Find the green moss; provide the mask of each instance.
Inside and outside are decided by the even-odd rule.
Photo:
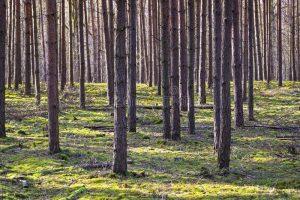
[[[213,110],[196,110],[196,136],[188,136],[186,128],[182,128],[182,140],[177,142],[167,141],[162,138],[162,110],[154,110],[138,109],[138,124],[136,133],[128,133],[129,172],[127,176],[121,176],[111,173],[111,169],[95,169],[87,170],[83,168],[82,164],[97,162],[111,162],[113,150],[113,134],[111,128],[113,124],[112,107],[107,106],[106,91],[106,84],[86,84],[87,92],[87,110],[78,109],[78,84],[73,88],[68,88],[65,92],[60,94],[60,139],[62,152],[56,155],[48,155],[47,120],[47,101],[45,88],[43,84],[41,107],[37,108],[34,104],[34,97],[26,97],[15,91],[7,90],[8,122],[7,120],[8,138],[0,138],[0,192],[4,199],[158,199],[299,199],[300,194],[299,177],[297,171],[300,167],[299,155],[290,154],[286,147],[295,143],[278,139],[276,135],[290,135],[295,133],[285,130],[273,130],[265,128],[249,128],[233,130],[232,139],[231,169],[228,174],[221,173],[218,169],[216,163],[217,156],[213,149]],[[296,126],[300,124],[299,98],[300,100],[299,83],[285,82],[284,87],[278,88],[274,81],[268,86],[262,82],[255,82],[255,112],[256,122],[246,122],[248,126],[260,124],[269,125]],[[150,88],[145,85],[138,85],[137,89],[138,105],[162,105],[162,97],[157,96],[155,87]],[[26,179],[30,183],[28,188],[24,188],[18,183],[20,178]],[[187,112],[182,112],[181,122],[183,127],[187,126]],[[208,103],[212,104],[212,93],[208,90]],[[87,127],[105,127],[98,130]],[[245,115],[247,119],[247,107],[245,103]],[[18,132],[23,130],[25,134]]]

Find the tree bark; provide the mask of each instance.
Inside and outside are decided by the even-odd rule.
[[[254,121],[254,115],[253,110],[254,104],[253,99],[254,101],[253,92],[253,55],[254,49],[253,42],[250,42],[254,40],[254,17],[253,2],[254,1],[250,0],[248,2],[248,12],[249,30],[249,41],[248,45],[249,53],[249,63],[248,68],[249,66],[248,75],[248,85],[249,83],[248,90],[249,95],[248,104],[248,117],[250,121]]]
[[[189,20],[188,24],[189,30],[189,53],[188,74],[188,120],[189,120],[188,124],[189,130],[189,134],[195,134],[195,120],[194,99],[194,79],[195,59],[195,13],[194,0],[188,0],[188,6]]]
[[[206,48],[207,42],[206,43],[207,29],[207,25],[206,21],[207,17],[207,0],[202,0],[202,26],[201,51],[201,59],[200,78],[200,104],[206,104],[206,56],[207,56],[206,52]]]
[[[171,5],[171,13],[172,29],[171,33],[172,47],[172,139],[175,140],[180,140],[180,111],[179,90],[179,45],[178,22],[178,5],[179,1],[178,0],[174,0]]]
[[[231,135],[231,112],[230,103],[231,105],[230,98],[230,83],[231,61],[231,51],[232,45],[231,47],[232,24],[232,0],[224,0],[224,25],[223,38],[224,40],[222,50],[223,51],[222,56],[222,76],[221,99],[222,100],[221,107],[221,123],[220,138],[218,152],[218,163],[220,169],[229,169],[230,157]]]
[[[281,87],[282,85],[283,78],[282,75],[283,75],[282,72],[282,7],[281,0],[278,0],[277,3],[277,21],[278,19],[277,26],[277,38],[278,46],[277,44],[278,62],[278,86]]]
[[[34,31],[35,53],[35,66],[36,64],[35,71],[35,93],[36,105],[40,105],[41,96],[40,87],[40,72],[39,65],[40,67],[39,60],[39,44],[38,37],[37,20],[38,20],[37,15],[36,1],[34,0],[33,3],[33,15],[34,21],[33,25],[34,27]]]
[[[213,68],[213,88],[214,94],[213,92],[214,104],[214,147],[216,151],[219,147],[220,129],[221,118],[220,120],[220,118],[221,94],[220,90],[221,62],[221,49],[220,47],[222,43],[222,37],[221,33],[222,33],[221,29],[222,11],[221,0],[215,0],[213,1],[214,5],[213,7],[214,17],[214,22],[215,20],[214,29],[215,40],[214,43],[214,50],[215,60]]]
[[[114,121],[115,129],[114,127],[115,134],[114,139],[113,172],[116,173],[125,175],[127,172],[127,153],[126,116],[126,0],[117,0],[117,23],[116,46],[116,54],[115,77],[115,100],[114,117]]]
[[[85,58],[84,43],[84,39],[83,20],[83,9],[84,11],[83,5],[83,1],[79,0],[79,29],[80,47],[80,85],[80,108],[85,109]]]
[[[6,30],[6,1],[4,0],[0,0],[0,137],[4,137],[6,136],[5,125],[5,60],[6,50],[5,46]]]
[[[137,20],[136,22],[137,14],[137,1],[135,0],[130,0],[130,52],[130,60],[129,58],[130,65],[128,69],[128,79],[129,83],[128,88],[128,107],[129,105],[128,114],[128,128],[130,132],[136,132],[136,52],[137,50],[136,45],[137,41],[136,34]]]
[[[14,89],[17,90],[19,89],[19,83],[20,85],[22,81],[21,76],[22,59],[21,50],[21,22],[20,20],[21,16],[20,1],[18,0],[16,2],[15,0],[16,6],[16,35],[15,52],[15,64],[14,85]]]
[[[66,41],[65,32],[65,0],[61,0],[61,41],[60,45],[61,65],[61,83],[60,87],[61,91],[64,91],[66,83],[66,48],[66,44],[65,39]]]
[[[69,0],[69,42],[70,40],[69,48],[70,52],[69,53],[69,76],[70,86],[73,87],[74,87],[74,71],[73,54],[73,24],[72,20],[73,16],[73,9],[72,0]]]
[[[169,0],[161,0],[161,4],[162,22],[161,21],[162,27],[162,34],[161,38],[162,44],[162,77],[163,99],[163,109],[164,131],[164,138],[167,139],[171,139],[171,135],[170,114],[170,109],[169,78],[170,54],[170,50],[169,21],[169,11],[170,9]]]
[[[87,56],[86,54],[87,66],[87,82],[90,83],[92,82],[92,75],[91,68],[90,55],[89,38],[89,29],[88,20],[88,16],[87,1],[85,0],[83,4],[84,8],[84,14],[85,24],[85,28],[86,48]]]
[[[209,26],[208,43],[208,77],[208,88],[211,88],[213,83],[213,44],[212,23],[213,25],[212,18],[212,1],[210,0],[208,2],[208,20]]]
[[[258,80],[262,81],[263,79],[263,65],[262,60],[261,45],[260,34],[259,17],[258,0],[255,0],[255,17],[256,33],[257,46],[258,62]]]
[[[180,87],[181,101],[181,109],[182,111],[186,111],[188,110],[187,91],[187,38],[186,19],[186,14],[185,16],[186,11],[185,6],[185,2],[184,0],[180,0],[180,47],[180,83],[181,89]]]
[[[31,53],[30,51],[31,47],[30,39],[31,35],[32,25],[32,11],[31,0],[27,0],[24,2],[25,10],[25,24],[26,22],[25,29],[25,58],[26,56],[25,63],[25,95],[31,95]]]
[[[239,14],[239,0],[234,0],[233,3],[233,24],[234,44],[234,65],[233,69],[234,81],[234,97],[235,105],[234,109],[235,113],[235,127],[243,127],[244,125],[243,106],[243,102],[242,81],[242,67],[241,63],[240,46],[240,39]]]
[[[48,86],[47,84],[48,90],[48,113],[49,148],[50,153],[53,154],[60,152],[59,137],[58,114],[59,110],[58,89],[58,74],[57,57],[58,59],[57,51],[58,47],[57,46],[57,27],[56,23],[57,17],[56,4],[56,0],[47,0],[47,15],[48,21],[47,19],[48,45]]]
[[[248,42],[249,44],[248,37],[248,0],[245,0],[244,3],[244,44],[243,49],[244,47],[243,54],[243,100],[246,101],[247,99],[247,87],[248,69]]]

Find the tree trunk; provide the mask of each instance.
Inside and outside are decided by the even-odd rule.
[[[39,57],[39,44],[38,37],[37,20],[38,20],[37,15],[36,1],[33,1],[33,15],[34,21],[33,25],[34,27],[34,31],[35,51],[35,66],[36,64],[35,71],[35,93],[36,105],[40,105],[41,96],[40,87],[40,80]]]
[[[117,17],[116,52],[115,79],[115,101],[114,116],[115,134],[114,139],[113,172],[120,174],[127,174],[127,151],[126,118],[126,0],[117,0]]]
[[[8,88],[11,89],[12,75],[12,58],[11,60],[12,44],[13,44],[12,41],[13,33],[12,31],[13,21],[12,17],[13,13],[13,8],[12,4],[13,0],[10,0],[9,3],[9,8],[8,10],[9,14],[7,14],[7,18],[9,15],[8,36],[8,47],[7,52],[8,56],[7,57],[8,69],[8,73],[7,80]],[[7,20],[8,22],[8,19]]]
[[[211,88],[213,83],[213,44],[212,23],[213,25],[212,18],[212,1],[210,0],[208,2],[208,20],[209,26],[208,43],[209,41],[208,48],[208,63],[209,61],[208,70],[208,88]]]
[[[200,78],[200,104],[206,104],[206,48],[207,42],[206,44],[207,29],[206,25],[207,11],[207,0],[202,0],[202,26],[201,51],[201,59]]]
[[[232,45],[231,47],[232,24],[232,0],[224,0],[224,23],[223,38],[224,40],[222,50],[223,51],[222,56],[222,74],[221,101],[222,99],[221,108],[221,121],[220,138],[218,152],[218,163],[220,169],[229,169],[230,156],[231,136],[231,122],[230,91],[231,57],[231,51]]]
[[[267,68],[267,61],[268,63],[267,59],[268,55],[267,54],[267,42],[268,44],[267,37],[267,12],[268,14],[267,9],[267,1],[263,1],[263,19],[264,35],[264,68],[263,66],[264,74],[264,80],[267,80],[268,73],[266,72],[268,71]]]
[[[179,140],[180,138],[180,111],[179,90],[179,39],[178,30],[179,32],[178,23],[178,5],[179,1],[178,0],[174,0],[171,5],[171,13],[172,29],[171,33],[172,47],[172,126],[172,139],[175,140]]]
[[[280,88],[282,85],[283,78],[282,75],[283,75],[282,72],[282,15],[281,0],[277,1],[277,19],[278,17],[277,26],[277,38],[278,46],[277,44],[278,61],[278,84]]]
[[[110,30],[110,40],[109,42],[110,46],[108,50],[110,50],[110,66],[107,67],[107,72],[108,78],[107,76],[108,86],[108,91],[109,105],[113,106],[114,102],[114,64],[115,66],[114,61],[115,47],[114,43],[115,43],[114,37],[115,39],[114,26],[114,13],[113,0],[109,0],[109,23],[110,27],[109,32]]]
[[[164,138],[167,139],[171,139],[171,135],[170,114],[170,109],[169,78],[170,54],[170,50],[169,21],[169,11],[170,9],[169,0],[161,0],[161,4],[162,22],[161,21],[162,27],[162,39],[161,37],[162,44],[162,77],[163,99],[163,109],[164,131]]]
[[[24,2],[25,10],[25,24],[26,22],[25,29],[25,57],[26,55],[25,64],[25,95],[31,95],[31,55],[30,49],[31,45],[30,41],[32,26],[32,13],[31,0],[27,0]]]
[[[95,23],[95,8],[93,0],[90,0],[90,9],[91,17],[92,27],[92,31],[93,49],[93,82],[100,82],[100,77],[98,71],[98,44],[97,37],[98,29],[100,26],[97,29],[97,23]],[[98,20],[98,16],[96,19]],[[99,15],[98,12],[97,15]],[[99,48],[100,50],[100,47]]]
[[[255,17],[256,33],[257,46],[258,62],[258,80],[263,80],[263,67],[262,60],[261,45],[260,34],[259,17],[258,0],[255,0]]]
[[[198,0],[196,2],[195,0],[196,6],[196,39],[196,47],[195,54],[196,52],[195,61],[196,68],[195,71],[196,89],[196,93],[199,93],[201,89],[200,86],[200,65],[201,51],[200,53],[201,47],[201,2],[202,1]]]
[[[5,53],[6,48],[5,47],[6,27],[6,1],[4,0],[0,0],[0,137],[4,137],[6,136],[5,127],[5,59],[6,51]]]
[[[69,0],[69,42],[70,40],[69,48],[70,52],[69,53],[69,76],[70,86],[73,87],[74,87],[74,71],[73,54],[73,24],[72,20],[73,16],[73,9],[72,0]]]
[[[186,21],[186,14],[185,16],[186,11],[185,6],[185,2],[184,0],[180,0],[180,47],[180,83],[181,89],[180,87],[181,101],[181,109],[182,111],[186,111],[188,110],[187,91],[187,40]]]
[[[148,40],[149,48],[149,77],[148,82],[149,80],[149,86],[152,87],[153,85],[153,36],[152,29],[153,25],[152,20],[152,14],[151,10],[152,5],[151,4],[151,0],[148,0],[148,18],[149,22],[148,31],[149,42]]]
[[[87,1],[85,0],[83,4],[84,8],[85,27],[85,29],[86,35],[85,33],[86,41],[86,48],[87,56],[86,54],[87,66],[87,81],[88,83],[92,82],[92,75],[91,68],[90,55],[89,38],[89,29],[88,20],[88,16]]]
[[[64,91],[66,83],[66,48],[66,44],[65,39],[66,41],[65,32],[65,0],[61,0],[61,41],[60,45],[61,65],[61,83],[60,87],[61,91]]]
[[[243,49],[244,47],[243,54],[243,100],[246,101],[247,99],[247,86],[248,68],[248,42],[249,44],[248,37],[248,0],[245,0],[244,3],[244,44]]]
[[[216,151],[219,147],[220,129],[221,118],[220,120],[220,112],[221,100],[220,96],[221,94],[220,90],[221,62],[221,51],[222,37],[221,32],[222,34],[221,28],[222,30],[221,23],[222,25],[221,19],[222,21],[222,11],[221,0],[214,0],[214,9],[214,22],[215,20],[214,29],[215,40],[214,43],[214,50],[215,60],[213,68],[213,77],[214,81],[213,81],[214,111],[214,147]]]
[[[85,109],[85,58],[84,43],[84,39],[83,20],[83,9],[84,11],[83,5],[83,1],[79,0],[79,29],[80,47],[80,60],[81,58],[80,67],[80,108]]]
[[[188,74],[188,107],[189,105],[188,112],[188,120],[189,120],[188,124],[189,130],[189,134],[195,134],[195,120],[194,99],[194,84],[195,54],[195,13],[194,0],[188,0],[188,6],[189,20],[188,24],[189,30],[189,53]]]
[[[129,56],[130,54],[130,60],[129,58],[130,65],[128,69],[128,79],[129,83],[128,88],[128,107],[129,105],[128,114],[128,128],[130,132],[136,132],[136,50],[137,52],[136,44],[137,40],[136,37],[136,33],[137,21],[136,23],[137,15],[137,1],[135,0],[130,0],[130,51]]]
[[[250,0],[248,2],[248,12],[249,30],[249,42],[248,46],[249,50],[249,62],[248,81],[249,85],[248,87],[249,91],[248,108],[248,117],[250,121],[254,121],[253,106],[254,106],[253,99],[254,101],[253,94],[253,55],[254,49],[253,42],[250,42],[254,40],[254,17],[253,2],[254,1]]]
[[[21,49],[21,22],[20,20],[21,16],[20,1],[15,1],[16,5],[16,35],[15,52],[15,64],[14,85],[14,89],[17,90],[19,89],[19,83],[20,85],[22,81],[21,74],[22,60]]]
[[[234,81],[234,94],[235,108],[234,106],[235,114],[235,127],[243,127],[244,125],[243,106],[243,102],[242,81],[242,69],[240,53],[240,39],[239,14],[239,0],[234,0],[233,3],[233,24],[234,44],[234,65],[233,69]]]
[[[47,0],[47,15],[48,21],[47,19],[48,45],[48,85],[47,83],[48,89],[48,120],[49,142],[49,149],[51,154],[57,153],[60,151],[59,138],[58,114],[59,110],[58,89],[58,76],[57,57],[58,59],[57,52],[57,28],[56,23],[57,17],[56,4],[56,0]]]
[[[273,79],[272,74],[273,63],[272,60],[273,59],[272,55],[273,51],[272,52],[273,47],[272,36],[273,38],[272,29],[272,17],[273,19],[272,10],[273,0],[269,0],[268,3],[268,19],[269,17],[268,24],[269,35],[268,38],[268,60],[267,77],[267,83],[269,84],[272,79]]]

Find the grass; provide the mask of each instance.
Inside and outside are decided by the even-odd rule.
[[[47,109],[46,94],[43,89],[41,106],[37,108],[34,101],[34,97],[26,97],[15,91],[7,90],[7,138],[0,140],[0,199],[133,199],[300,199],[300,156],[291,152],[289,147],[297,145],[295,141],[279,139],[275,136],[294,135],[294,132],[251,127],[233,130],[232,142],[231,169],[229,174],[225,175],[217,169],[212,136],[213,114],[212,110],[197,110],[196,116],[197,134],[193,136],[188,135],[184,128],[181,142],[166,141],[162,140],[162,123],[161,110],[150,110],[138,109],[138,128],[137,133],[128,133],[129,155],[130,162],[128,176],[122,177],[114,174],[108,169],[85,169],[82,164],[97,162],[112,162],[113,133],[109,130],[98,131],[83,127],[92,126],[113,126],[112,108],[107,107],[105,84],[87,84],[87,110],[79,110],[78,88],[68,90],[60,96],[60,137],[62,152],[56,155],[49,155],[47,149],[48,145],[47,130]],[[283,88],[278,88],[274,82],[268,88],[263,82],[255,82],[255,122],[246,122],[249,126],[257,124],[283,126],[300,126],[300,84],[287,82]],[[138,85],[138,105],[161,105],[161,97],[157,96],[155,88],[150,88],[144,85]],[[182,112],[182,126],[187,126],[186,112]],[[211,92],[209,90],[208,101],[212,102]],[[245,103],[245,114],[248,107]],[[21,184],[25,181],[28,187]]]

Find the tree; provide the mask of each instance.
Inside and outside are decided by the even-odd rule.
[[[136,0],[130,0],[130,30],[130,60],[129,58],[130,65],[128,68],[128,82],[129,80],[128,89],[128,105],[129,107],[128,112],[128,128],[130,132],[136,132],[136,48],[137,39],[136,36],[136,28],[137,24],[136,20],[137,4]]]
[[[248,108],[248,117],[250,121],[252,121],[254,120],[253,107],[254,106],[253,99],[253,58],[254,60],[253,55],[254,49],[253,45],[254,35],[254,19],[253,12],[254,14],[253,7],[253,2],[254,1],[250,0],[248,2],[248,10],[249,32],[248,37],[249,35],[249,41],[248,45],[249,53],[248,77],[249,83],[248,81],[249,86],[248,87],[249,91]]]
[[[90,55],[89,38],[89,32],[88,17],[87,0],[85,0],[83,4],[84,8],[85,27],[86,35],[85,33],[86,43],[86,48],[87,56],[86,54],[87,66],[87,81],[88,83],[92,82],[92,75],[91,68]]]
[[[220,94],[221,94],[220,90],[220,86],[221,64],[221,48],[220,48],[222,41],[221,29],[222,11],[221,0],[215,0],[213,1],[214,5],[213,4],[214,19],[215,23],[214,24],[214,33],[215,37],[214,46],[214,50],[215,60],[213,68],[213,88],[214,94],[213,92],[214,104],[214,146],[215,150],[217,150],[219,146],[220,130],[220,125],[221,121],[220,116],[220,111],[221,101]]]
[[[25,8],[25,24],[26,22],[25,29],[25,58],[26,56],[25,63],[25,95],[31,95],[31,56],[30,49],[31,45],[30,41],[32,26],[32,7],[31,0],[25,0],[24,4]]]
[[[209,26],[208,43],[209,41],[208,48],[208,56],[209,54],[208,61],[209,62],[208,69],[208,87],[211,88],[213,83],[213,36],[212,31],[213,33],[212,26],[213,25],[212,18],[212,1],[210,0],[208,2],[208,22]]]
[[[249,44],[248,37],[248,4],[248,0],[245,0],[244,3],[245,4],[244,7],[244,34],[243,55],[243,100],[246,101],[247,99],[247,87],[248,69],[248,42]]]
[[[80,108],[85,109],[85,60],[84,43],[84,39],[83,20],[83,1],[81,1],[79,0],[79,29],[80,47],[80,85]]]
[[[38,37],[37,20],[37,14],[36,1],[33,1],[33,15],[34,21],[33,25],[34,27],[34,36],[35,48],[34,46],[35,54],[34,52],[35,58],[35,66],[36,64],[35,73],[35,93],[36,105],[40,105],[41,94],[40,93],[40,78],[39,61],[39,44]]]
[[[278,84],[280,88],[282,85],[282,79],[283,81],[282,72],[282,13],[281,4],[281,0],[278,0],[277,3],[277,11],[278,9],[277,18],[278,22],[277,23],[277,38],[278,46],[277,44],[278,61]]]
[[[256,0],[254,1],[255,5],[255,16],[256,34],[257,46],[258,62],[258,70],[259,74],[258,72],[259,77],[258,79],[262,81],[263,79],[263,67],[262,60],[261,47],[260,34],[259,21],[259,17],[258,0]]]
[[[200,78],[200,104],[205,104],[206,102],[206,55],[206,45],[207,45],[206,41],[207,31],[206,32],[207,26],[206,20],[207,12],[207,0],[202,0],[202,29],[201,48],[201,59]]]
[[[273,50],[273,43],[272,41],[273,37],[272,30],[273,14],[272,12],[273,0],[268,0],[268,28],[269,32],[268,37],[268,58],[267,75],[267,83],[269,84],[272,79],[273,79],[272,75],[273,67],[273,61],[272,56]]]
[[[171,139],[171,135],[170,114],[170,109],[169,78],[170,54],[170,46],[169,25],[169,11],[170,9],[169,0],[161,0],[161,10],[162,16],[161,20],[162,28],[162,33],[161,37],[162,45],[162,77],[163,99],[163,110],[164,132],[164,138],[167,139]]]
[[[114,13],[113,0],[109,0],[109,25],[110,25],[109,29],[110,39],[109,44],[110,46],[108,50],[110,50],[110,64],[107,68],[107,72],[108,78],[107,76],[108,86],[108,91],[109,105],[111,105],[112,106],[114,102],[114,67],[115,63],[114,65],[115,43],[114,45],[115,41],[113,38],[115,37],[114,28]]]
[[[72,0],[69,0],[69,38],[70,42],[69,47],[70,52],[69,53],[69,78],[70,86],[73,87],[74,85],[74,80],[73,59],[73,29],[72,16],[73,12]]]
[[[194,98],[194,82],[195,56],[195,13],[194,0],[188,0],[188,8],[189,20],[188,24],[189,30],[189,49],[188,78],[188,120],[189,120],[188,124],[189,130],[189,134],[195,134],[195,119]]]
[[[64,91],[66,83],[66,70],[67,72],[66,65],[66,48],[65,25],[65,0],[61,0],[61,39],[60,46],[61,64],[61,83],[60,87],[61,91]]]
[[[180,81],[181,89],[180,87],[181,101],[181,109],[182,111],[186,111],[188,110],[187,91],[187,45],[187,40],[186,21],[186,17],[185,12],[186,14],[185,5],[185,1],[183,0],[179,0],[180,6]]]
[[[6,26],[6,1],[4,0],[0,0],[0,137],[4,137],[6,136],[5,127],[5,59],[6,53],[5,48]]]
[[[218,152],[218,163],[220,169],[229,169],[230,156],[231,136],[231,110],[230,103],[231,105],[230,98],[230,83],[231,61],[231,51],[232,45],[231,47],[232,19],[232,0],[224,0],[224,25],[223,38],[224,40],[222,48],[222,70],[221,74],[222,78],[221,83],[222,81],[221,88],[221,121],[220,138]]]
[[[179,45],[178,40],[179,42],[178,25],[178,0],[174,0],[171,5],[171,12],[172,30],[171,34],[172,48],[172,108],[172,139],[175,140],[179,140],[180,138],[180,111],[179,90]]]
[[[16,0],[18,1],[15,1],[16,5],[16,33],[15,38],[16,36],[15,51],[15,64],[14,85],[14,89],[17,90],[19,89],[19,85],[22,81],[21,80],[21,68],[22,64],[21,45],[21,22],[20,18],[21,18],[20,0]]]
[[[235,126],[238,127],[242,127],[244,126],[243,107],[243,103],[242,82],[242,67],[241,63],[240,46],[240,39],[239,14],[239,0],[234,0],[233,3],[233,26],[234,32],[233,30],[234,38],[234,65],[233,69],[234,81],[234,92],[235,110]]]
[[[114,146],[114,153],[113,172],[120,174],[126,174],[127,170],[127,143],[126,126],[127,128],[126,119],[126,58],[126,0],[117,0],[117,23],[116,46],[116,54],[115,77],[115,94],[114,123],[115,127]]]
[[[58,89],[58,76],[57,57],[58,59],[57,50],[57,28],[56,21],[57,19],[56,0],[47,0],[47,19],[48,45],[48,79],[47,77],[48,83],[47,85],[48,89],[48,120],[49,142],[49,150],[51,154],[54,154],[60,152],[59,137],[58,114],[59,110]]]

